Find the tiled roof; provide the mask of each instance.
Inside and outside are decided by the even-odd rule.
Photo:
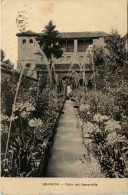
[[[94,32],[60,32],[59,34],[61,38],[66,38],[64,39],[73,38],[84,38],[88,37],[86,38],[93,37],[91,38],[96,37],[101,37],[108,36],[108,34],[104,32],[101,32],[98,31]],[[31,31],[28,31],[24,32],[16,34],[18,36],[37,36],[39,34],[43,34],[41,33],[36,33]]]
[[[78,38],[93,37],[102,37],[107,36],[107,33],[103,32],[97,32],[99,31],[95,32],[63,32],[59,33],[62,38]]]
[[[18,36],[37,36],[39,34],[34,32],[30,30],[25,32],[15,34]]]

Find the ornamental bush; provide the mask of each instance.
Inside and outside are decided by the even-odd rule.
[[[62,108],[65,99],[63,95],[57,95],[56,90],[49,91],[49,88],[43,88],[41,79],[41,83],[37,83],[37,81],[33,80],[29,77],[23,76],[19,90],[17,100],[15,105],[13,105],[14,101],[14,95],[15,95],[18,78],[17,72],[13,74],[7,75],[2,75],[2,102],[1,133],[2,157],[1,155],[2,163],[1,162],[2,170],[2,176],[13,177],[24,177],[37,176],[39,164],[37,161],[39,162],[44,154],[45,146],[46,148],[45,139],[46,139],[53,134],[53,128],[59,113]],[[9,130],[10,118],[12,122],[10,134],[7,154],[5,156],[5,151],[7,144]],[[11,114],[13,109],[13,115]]]
[[[104,94],[100,91],[101,92],[90,92],[86,95],[84,90],[83,93],[83,98],[80,102],[80,95],[82,92],[78,92],[81,89],[77,89],[77,92],[72,93],[72,99],[78,107],[76,105],[77,111],[78,116],[79,114],[80,120],[79,125],[82,129],[84,138],[84,142],[87,148],[95,157],[99,162],[101,166],[102,173],[107,177],[127,177],[128,161],[128,156],[127,149],[128,145],[126,128],[127,130],[127,117],[125,114],[127,110],[127,106],[125,111],[123,110],[117,109],[117,107],[121,106],[117,99],[116,95],[112,93],[108,93]],[[121,111],[122,116],[121,120],[117,120],[117,113]],[[123,101],[123,99],[119,101]]]

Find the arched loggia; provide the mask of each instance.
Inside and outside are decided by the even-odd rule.
[[[79,82],[80,87],[81,86],[85,86],[85,83],[83,79],[80,79]]]
[[[57,89],[58,93],[63,93],[63,92],[67,95],[68,92],[70,87],[70,91],[71,91],[77,88],[75,87],[78,87],[78,82],[77,82],[75,77],[73,75],[71,76],[66,76],[61,79],[59,83],[57,88],[58,90]],[[68,88],[68,91],[67,90]]]

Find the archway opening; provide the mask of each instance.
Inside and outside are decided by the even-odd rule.
[[[93,88],[93,83],[92,79],[89,79],[88,84],[87,86],[89,90],[92,90]]]
[[[80,86],[85,86],[85,83],[83,79],[80,79],[79,82]]]
[[[66,93],[64,94],[69,95],[74,88],[74,78],[69,76],[64,76],[59,82],[57,87],[57,91],[60,95],[60,93]]]

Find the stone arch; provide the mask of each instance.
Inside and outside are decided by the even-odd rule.
[[[60,73],[55,73],[57,74],[58,82],[59,83],[63,77],[65,77],[69,74],[66,72],[58,72]]]
[[[82,63],[83,63],[84,60],[84,56],[80,55],[82,56],[79,56],[79,62]]]
[[[73,76],[70,76],[65,74],[65,75],[62,76],[61,74],[61,79],[59,81],[57,86],[58,90],[58,93],[61,93],[63,91],[67,96],[67,87],[70,86],[72,91],[73,90],[77,87],[77,86],[75,82],[75,78],[74,80]]]
[[[71,56],[69,54],[67,57],[67,62],[71,62]]]
[[[85,83],[82,77],[79,81],[79,85],[81,86],[85,86]]]

